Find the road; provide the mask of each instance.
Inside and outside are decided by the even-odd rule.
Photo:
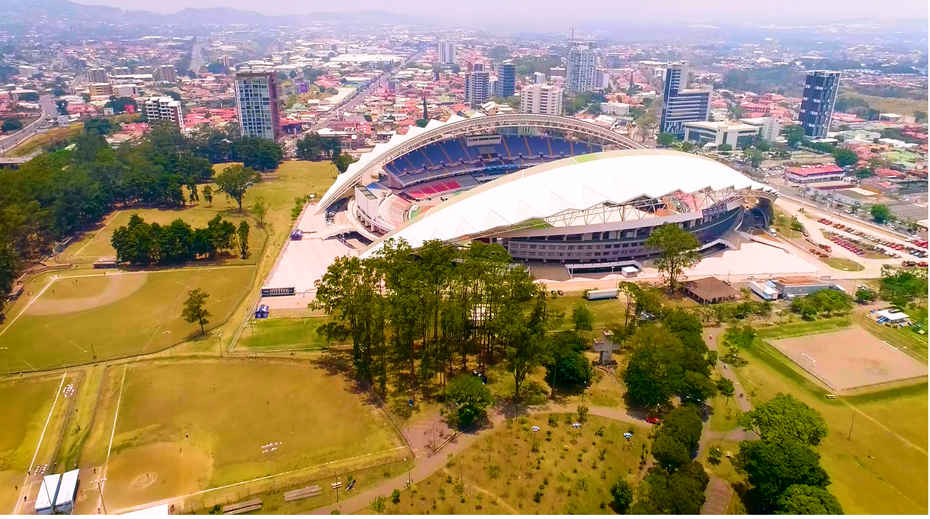
[[[57,109],[52,95],[44,95],[40,97],[39,102],[42,112],[42,116],[17,132],[5,137],[0,138],[0,156],[14,148],[30,137],[36,134],[39,129],[43,126],[42,123],[48,118],[54,118],[57,114]]]

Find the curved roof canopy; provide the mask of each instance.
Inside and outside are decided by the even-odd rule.
[[[584,135],[594,140],[623,149],[632,149],[643,148],[641,144],[610,130],[587,121],[566,117],[535,114],[514,114],[486,116],[480,114],[469,118],[454,115],[446,121],[430,120],[425,128],[411,127],[406,135],[394,135],[389,142],[377,144],[372,151],[364,154],[343,173],[338,176],[335,182],[322,197],[317,207],[319,213],[338,200],[348,195],[352,189],[365,175],[374,173],[391,161],[429,144],[467,135],[475,135],[507,127],[535,127],[567,131]]]
[[[655,212],[656,201],[675,201],[683,212],[698,211],[749,193],[770,198],[778,195],[773,188],[754,181],[728,166],[710,159],[690,154],[664,150],[623,150],[598,153],[563,159],[516,172],[466,192],[425,211],[373,244],[363,255],[369,255],[380,247],[386,238],[402,238],[415,248],[432,239],[448,241],[465,240],[519,226],[546,226],[578,225],[577,219],[567,220],[563,215],[603,208],[629,215],[633,219],[655,218],[662,215]]]

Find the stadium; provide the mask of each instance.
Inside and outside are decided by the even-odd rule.
[[[642,149],[637,143],[588,122],[561,117],[520,114],[431,121],[429,125],[377,146],[341,175],[320,202],[320,212],[350,194],[347,209],[376,239],[363,254],[370,255],[389,237],[402,238],[415,247],[430,239],[464,243],[475,239],[503,244],[517,261],[553,263],[603,263],[646,258],[658,251],[647,250],[643,244],[653,227],[672,222],[693,233],[706,249],[718,245],[729,231],[767,226],[777,192],[716,161],[689,154]]]

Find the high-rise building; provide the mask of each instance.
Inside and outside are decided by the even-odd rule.
[[[514,96],[515,92],[516,80],[515,66],[510,60],[496,65],[497,79],[498,77],[496,94],[500,97],[506,98]]]
[[[92,97],[108,97],[112,95],[112,86],[108,83],[95,83],[88,86],[88,94]]]
[[[546,82],[546,77],[545,73],[539,72],[535,72],[534,75],[534,83],[537,84],[545,84]]]
[[[37,67],[26,65],[18,65],[18,75],[22,77],[28,77],[30,78],[34,76],[39,72]]]
[[[684,123],[690,122],[707,121],[710,113],[710,89],[687,89],[688,75],[688,62],[667,63],[663,93],[660,132],[683,137],[685,132]]]
[[[92,68],[87,71],[88,82],[93,83],[106,83],[108,79],[107,71],[102,68]]]
[[[799,121],[804,130],[805,136],[816,139],[825,138],[829,130],[841,75],[839,71],[809,71],[806,76],[805,85],[800,106]]]
[[[491,93],[489,72],[485,70],[483,64],[474,64],[471,71],[466,74],[465,81],[465,92],[466,102],[474,107],[485,103],[489,98]]]
[[[596,56],[594,51],[589,45],[574,45],[569,52],[567,66],[566,87],[571,92],[576,92],[591,91],[595,89],[596,75],[597,70],[596,63]]]
[[[557,86],[542,84],[532,84],[524,87],[521,91],[521,112],[526,113],[550,115],[561,115],[562,111],[563,93],[563,89]]]
[[[179,129],[183,127],[183,115],[181,103],[168,96],[162,97],[152,97],[145,100],[142,108],[149,122],[162,121],[169,121],[178,126]]]
[[[177,76],[175,67],[172,65],[160,65],[155,71],[155,79],[158,81],[169,82],[173,82],[177,81]]]
[[[258,137],[273,140],[277,138],[280,132],[278,97],[275,74],[273,70],[265,68],[243,68],[236,72],[235,78],[237,109],[242,135],[246,137]]]
[[[448,41],[439,41],[438,45],[439,63],[444,64],[453,64],[456,59],[456,43]]]

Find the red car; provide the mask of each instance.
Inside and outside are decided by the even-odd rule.
[[[646,419],[647,422],[651,424],[661,424],[662,422],[663,421],[659,418],[655,417],[650,417]]]

